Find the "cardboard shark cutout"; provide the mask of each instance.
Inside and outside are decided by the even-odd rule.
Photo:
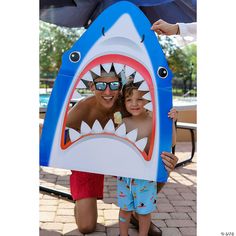
[[[172,106],[172,89],[171,84],[172,74],[154,32],[150,30],[151,24],[143,13],[132,3],[123,1],[115,4],[105,10],[91,25],[70,50],[66,51],[62,58],[62,64],[56,79],[52,93],[49,101],[40,143],[40,165],[52,167],[121,176],[165,182],[168,176],[160,155],[162,151],[170,151],[171,147],[172,127],[172,121],[167,115]],[[152,112],[152,136],[150,142],[150,149],[148,155],[143,151],[146,144],[146,139],[136,140],[137,130],[126,133],[126,128],[124,124],[117,128],[111,119],[103,128],[97,119],[91,128],[83,121],[79,132],[69,128],[70,142],[65,144],[66,121],[71,99],[78,89],[86,88],[86,82],[93,80],[90,70],[99,76],[102,68],[109,73],[112,66],[118,75],[122,71],[126,76],[134,74],[134,82],[142,82],[138,90],[147,91],[144,98],[150,102],[146,104],[146,109]]]

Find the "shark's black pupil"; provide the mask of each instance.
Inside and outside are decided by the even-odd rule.
[[[80,53],[78,52],[72,52],[70,55],[70,60],[73,62],[78,62],[80,59]]]
[[[158,70],[158,76],[162,78],[166,78],[168,74],[167,70],[163,67],[160,67]]]

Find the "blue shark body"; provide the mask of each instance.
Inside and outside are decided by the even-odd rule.
[[[150,30],[151,24],[142,12],[136,6],[129,2],[118,2],[105,10],[92,24],[74,45],[71,49],[67,51],[63,54],[61,67],[57,76],[49,102],[40,143],[40,165],[99,173],[137,178],[165,182],[168,176],[160,157],[161,151],[171,151],[172,122],[167,115],[172,106],[172,88],[171,83],[172,75],[160,45],[154,32]],[[135,70],[139,78],[143,78],[143,84],[147,87],[150,92],[151,102],[150,104],[153,115],[153,129],[154,133],[152,143],[152,149],[147,160],[145,160],[135,146],[131,146],[122,138],[115,135],[110,136],[106,134],[96,134],[92,139],[86,138],[81,138],[68,147],[63,146],[66,118],[71,98],[76,88],[84,88],[83,79],[89,81],[88,72],[99,64],[108,66],[112,63],[118,67],[122,65],[125,72]],[[94,147],[111,147],[110,151],[103,152],[105,148],[96,148]],[[125,155],[132,156],[129,163]],[[165,75],[160,73],[163,68],[165,69]],[[78,56],[73,60],[74,55]],[[115,148],[116,152],[112,152]]]

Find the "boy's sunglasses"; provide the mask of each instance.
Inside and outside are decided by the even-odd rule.
[[[103,91],[105,91],[107,87],[108,84],[110,89],[111,90],[113,91],[120,90],[122,85],[121,82],[117,81],[113,81],[115,82],[94,82],[96,90]]]

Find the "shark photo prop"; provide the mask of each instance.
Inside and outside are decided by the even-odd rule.
[[[162,151],[170,151],[172,139],[172,121],[167,115],[172,106],[172,89],[171,84],[172,74],[154,32],[150,30],[151,24],[144,14],[136,6],[129,2],[122,1],[115,4],[106,9],[90,26],[70,50],[65,52],[62,58],[62,65],[55,81],[54,87],[49,101],[40,143],[40,165],[66,169],[128,177],[165,182],[168,176],[160,155]],[[144,107],[152,114],[152,135],[150,139],[150,148],[147,154],[144,150],[148,138],[137,140],[137,129],[127,133],[124,124],[117,128],[111,119],[103,128],[97,119],[91,128],[84,120],[81,124],[80,133],[66,126],[67,115],[70,107],[71,99],[75,96],[79,97],[78,90],[86,89],[88,83],[93,81],[92,72],[99,76],[102,69],[109,73],[111,68],[115,68],[116,74],[123,73],[123,83],[129,75],[134,76],[134,82],[142,82],[138,90],[146,91],[144,98],[149,101]],[[69,133],[70,141],[66,143],[66,133]]]

